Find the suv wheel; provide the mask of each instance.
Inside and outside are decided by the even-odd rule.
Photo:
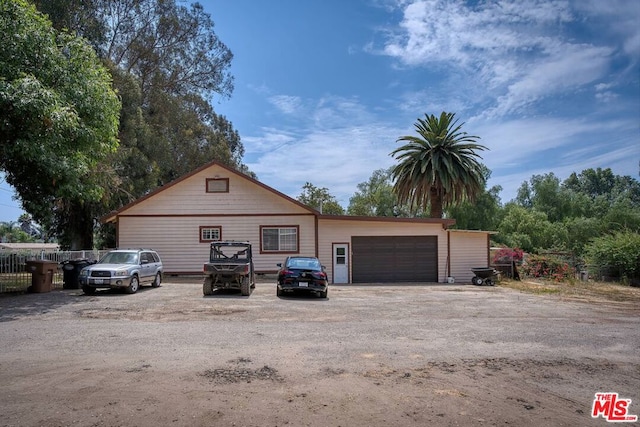
[[[136,293],[139,287],[139,281],[138,276],[136,276],[134,275],[131,280],[131,281],[130,285],[126,288],[126,292],[130,294]]]
[[[88,295],[92,295],[95,294],[95,288],[88,286],[86,286],[86,285],[82,287],[83,292]]]
[[[161,283],[161,274],[159,273],[157,273],[153,282],[152,283],[152,287],[159,287]]]

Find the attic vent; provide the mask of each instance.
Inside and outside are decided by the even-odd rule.
[[[211,178],[206,180],[206,193],[224,193],[229,192],[229,178]]]

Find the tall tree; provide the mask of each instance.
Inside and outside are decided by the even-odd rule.
[[[220,161],[245,173],[251,174],[241,162],[244,150],[238,134],[226,118],[215,113],[210,101],[214,95],[229,97],[233,89],[233,79],[229,72],[232,53],[220,40],[214,32],[214,22],[198,3],[186,7],[182,1],[169,0],[34,0],[39,8],[50,15],[59,28],[69,28],[88,38],[110,69],[123,105],[120,123],[120,149],[108,159],[110,168],[116,174],[109,191],[99,204],[81,204],[70,210],[88,221],[135,199],[183,174],[212,160]],[[102,233],[101,242],[111,242],[113,238]]]
[[[344,210],[335,197],[329,193],[328,189],[323,187],[319,188],[308,182],[303,187],[302,193],[298,196],[297,200],[327,215],[344,215]]]
[[[455,206],[451,206],[445,210],[445,216],[456,220],[456,224],[453,227],[457,229],[476,230],[496,230],[501,218],[501,204],[499,194],[502,190],[501,186],[497,185],[487,190],[483,188],[483,191],[476,199],[475,203],[463,202]],[[491,178],[491,172],[486,166],[482,165],[482,173],[485,183]]]
[[[414,208],[426,208],[430,205],[430,218],[442,218],[444,207],[457,204],[464,201],[475,201],[476,197],[484,190],[485,183],[482,173],[482,164],[477,160],[481,157],[475,152],[488,149],[477,143],[479,137],[469,135],[461,130],[463,124],[458,124],[454,113],[442,112],[439,118],[434,115],[425,115],[424,119],[419,118],[414,125],[419,136],[402,136],[397,140],[408,143],[390,153],[400,162],[391,170],[395,182],[394,190],[400,204],[408,203]]]
[[[500,186],[495,186],[484,191],[479,195],[474,203],[464,202],[456,206],[452,206],[446,210],[446,216],[457,221],[453,228],[468,230],[482,230],[491,231],[496,230],[500,223],[502,211],[501,207],[499,194],[502,189]]]
[[[393,191],[393,185],[390,169],[380,169],[373,172],[369,180],[358,184],[356,193],[351,197],[347,212],[349,215],[362,216],[403,217],[407,217],[411,214],[408,206],[402,206],[398,205],[396,196]]]
[[[566,217],[571,215],[571,205],[572,195],[566,190],[560,187],[560,180],[552,173],[541,175],[534,175],[529,181],[522,184],[518,191],[516,199],[521,206],[528,208],[532,208],[545,213],[551,222],[563,220]]]
[[[118,113],[120,104],[112,88],[109,73],[102,65],[89,45],[82,39],[54,29],[49,21],[31,5],[23,0],[0,0],[0,77],[0,109],[3,113],[0,119],[0,168],[6,175],[6,180],[15,188],[24,208],[39,223],[50,229],[57,228],[56,212],[66,212],[57,217],[61,221],[71,221],[69,230],[74,231],[72,219],[65,208],[71,204],[82,205],[95,203],[103,197],[106,175],[102,175],[101,163],[117,146]],[[68,245],[84,247],[92,241],[71,234]]]

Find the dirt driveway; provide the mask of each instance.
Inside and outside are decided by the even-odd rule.
[[[62,290],[49,293],[0,297],[0,426],[529,426],[590,426],[609,425],[603,418],[591,419],[591,406],[596,392],[617,392],[623,398],[632,399],[629,414],[640,415],[640,307],[624,304],[589,304],[554,300],[547,296],[528,295],[507,288],[460,285],[402,286],[332,286],[327,299],[300,297],[277,298],[273,282],[259,283],[250,298],[230,293],[203,298],[201,283],[168,279],[160,288],[145,288],[133,295],[103,292],[87,297],[79,290]]]

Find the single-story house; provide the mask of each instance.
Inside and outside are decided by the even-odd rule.
[[[470,268],[488,266],[490,232],[450,230],[455,221],[451,219],[368,217],[326,215],[246,175],[216,162],[211,162],[104,217],[101,221],[115,223],[118,248],[146,247],[155,249],[162,257],[166,274],[201,274],[203,265],[208,259],[210,242],[216,240],[248,241],[252,243],[256,273],[276,273],[279,264],[288,255],[317,256],[326,267],[331,283],[447,282],[451,276],[458,282],[470,282],[472,275]]]
[[[0,243],[0,250],[15,251],[36,251],[55,252],[60,250],[59,244],[55,243]]]

